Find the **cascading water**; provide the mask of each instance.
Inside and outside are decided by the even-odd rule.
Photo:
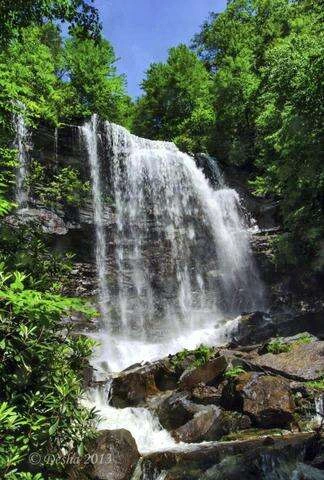
[[[13,118],[13,123],[15,130],[15,135],[14,146],[18,152],[18,166],[16,176],[16,202],[19,208],[26,206],[28,197],[25,184],[27,175],[28,157],[29,133],[25,123],[24,115],[21,113],[16,113]],[[24,105],[20,104],[22,105],[17,105],[22,109],[24,109]]]
[[[108,364],[109,371],[118,371],[138,361],[154,359],[179,350],[184,347],[193,348],[200,343],[215,343],[224,330],[224,318],[234,317],[241,312],[261,308],[263,301],[262,287],[251,258],[248,234],[238,194],[225,186],[222,179],[218,190],[214,190],[191,157],[180,152],[173,143],[145,140],[132,135],[122,127],[108,123],[99,126],[98,119],[94,117],[82,129],[91,169],[97,244],[96,254],[100,295],[100,303],[105,325],[99,336],[101,350],[98,354],[98,364]],[[109,190],[114,206],[114,229],[105,234],[100,173],[105,164],[105,174],[110,180]],[[104,158],[98,159],[98,141],[104,153]],[[106,244],[108,235],[110,248],[107,252]],[[107,274],[109,278],[109,293],[107,285]],[[107,272],[107,263],[112,268]]]
[[[109,296],[107,280],[106,263],[106,243],[104,229],[104,208],[102,198],[102,193],[100,179],[100,165],[98,151],[97,117],[95,114],[90,121],[81,128],[81,133],[85,143],[88,155],[91,176],[93,204],[94,210],[94,217],[96,240],[96,261],[99,290],[99,306],[103,322],[107,325],[108,319],[108,304]]]
[[[324,423],[324,394],[320,393],[315,398],[315,414],[316,412],[315,420],[318,424],[319,425],[323,425]]]
[[[99,429],[126,429],[131,433],[135,440],[139,451],[143,454],[161,449],[166,449],[177,445],[175,441],[168,432],[161,427],[157,418],[147,408],[141,407],[129,407],[120,409],[112,407],[109,403],[109,392],[96,389],[88,392],[88,406],[99,409],[101,420]]]
[[[95,116],[80,129],[91,173],[96,241],[96,259],[99,288],[99,301],[103,323],[95,335],[101,344],[92,361],[98,377],[117,372],[137,362],[159,358],[185,348],[194,348],[201,343],[215,344],[221,341],[234,318],[242,311],[263,308],[263,291],[250,254],[249,236],[239,198],[236,192],[226,187],[219,171],[218,190],[213,189],[192,158],[182,153],[171,143],[141,139],[119,126],[102,122]],[[175,447],[175,442],[168,432],[162,429],[157,419],[145,408],[113,408],[99,389],[89,393],[89,400],[100,412],[102,419],[100,428],[125,428],[133,434],[141,453]],[[107,223],[103,198],[111,197],[110,218]]]

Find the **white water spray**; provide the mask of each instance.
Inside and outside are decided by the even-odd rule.
[[[88,405],[90,408],[95,407],[99,413],[101,421],[99,425],[99,430],[103,430],[108,429],[112,430],[117,429],[126,429],[131,433],[135,440],[139,451],[142,454],[150,453],[155,451],[168,449],[177,445],[175,441],[171,436],[170,433],[162,428],[157,418],[147,409],[143,407],[131,407],[119,409],[111,406],[107,397],[107,393],[99,389],[96,389],[89,392]]]

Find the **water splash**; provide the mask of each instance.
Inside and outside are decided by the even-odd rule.
[[[141,407],[131,407],[120,409],[112,407],[109,403],[108,397],[111,395],[107,390],[95,389],[88,392],[88,398],[85,405],[91,408],[95,407],[101,419],[98,428],[102,430],[108,429],[112,430],[117,429],[127,429],[133,435],[140,453],[144,454],[160,450],[171,448],[177,445],[175,441],[167,431],[162,428],[158,420],[148,409]]]

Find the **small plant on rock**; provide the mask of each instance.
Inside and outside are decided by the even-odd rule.
[[[178,352],[173,356],[172,357],[171,362],[174,368],[175,368],[179,367],[186,358],[190,355],[190,351],[186,349],[181,350],[183,351]]]
[[[213,356],[214,352],[214,348],[202,344],[196,349],[192,351],[184,349],[173,356],[171,360],[172,365],[176,368],[179,367],[186,359],[190,363],[190,367],[199,367],[203,365]]]
[[[277,354],[287,352],[291,351],[292,345],[288,343],[284,343],[283,339],[279,338],[274,338],[276,339],[271,340],[267,346],[267,351],[268,353]]]
[[[307,332],[301,334],[297,340],[293,342],[293,345],[297,345],[308,344],[312,342],[313,337]]]
[[[196,368],[197,367],[204,365],[211,358],[214,353],[214,349],[205,345],[201,344],[193,353],[194,353],[194,359],[193,364]]]
[[[318,380],[313,381],[309,381],[305,384],[310,387],[317,390],[324,390],[324,377]]]
[[[239,376],[241,374],[246,372],[243,367],[239,366],[235,366],[227,369],[224,375],[225,378],[235,378]]]

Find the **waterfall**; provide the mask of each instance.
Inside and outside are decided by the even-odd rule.
[[[157,359],[185,348],[194,348],[201,343],[216,344],[221,342],[242,311],[261,309],[263,305],[263,290],[253,262],[249,244],[249,234],[238,193],[226,186],[220,171],[215,167],[218,188],[214,189],[190,156],[180,152],[174,144],[137,138],[122,127],[100,120],[96,115],[80,129],[91,176],[96,244],[95,252],[99,289],[99,304],[103,321],[97,332],[92,334],[100,342],[92,360],[98,378],[107,379],[107,372],[117,372],[135,363]],[[158,418],[148,409],[143,407],[116,409],[109,404],[111,382],[106,382],[107,391],[98,388],[88,392],[88,401],[100,414],[100,429],[115,429],[124,428],[131,432],[141,454],[176,447],[175,439],[159,424]],[[110,197],[109,216],[107,220],[108,209],[104,199]],[[164,479],[165,473],[155,475],[157,479]],[[134,478],[141,474],[139,464]]]
[[[81,128],[81,133],[86,147],[91,176],[93,204],[94,210],[94,218],[96,242],[96,246],[95,250],[97,271],[99,288],[99,305],[103,323],[108,324],[108,312],[109,314],[108,303],[109,296],[106,271],[106,245],[104,229],[104,210],[101,187],[100,174],[100,165],[98,153],[98,139],[97,126],[98,120],[95,114],[90,121]]]
[[[214,190],[191,156],[180,152],[173,143],[142,139],[131,134],[125,128],[109,123],[102,123],[94,116],[82,129],[91,171],[97,246],[96,255],[102,315],[105,320],[105,328],[97,334],[102,345],[97,357],[98,365],[108,364],[109,371],[117,371],[141,360],[149,360],[173,353],[185,347],[194,348],[200,343],[216,343],[224,332],[224,319],[233,318],[241,312],[263,308],[263,293],[261,283],[253,263],[249,242],[249,235],[239,197],[236,191],[226,186],[219,170],[215,169],[220,187]],[[113,198],[114,226],[105,228],[103,218],[103,188]],[[108,263],[111,267],[110,272],[105,271]],[[103,186],[103,177],[109,183]],[[109,278],[109,293],[107,283],[107,274]]]
[[[55,127],[54,134],[54,156],[56,162],[58,158],[58,127]]]
[[[315,421],[316,421],[318,425],[322,425],[324,422],[324,394],[320,393],[315,397]]]
[[[14,148],[16,148],[18,152],[18,166],[16,176],[16,202],[18,207],[22,207],[26,206],[28,198],[25,182],[26,181],[28,162],[28,147],[30,139],[28,130],[25,123],[24,116],[22,113],[16,113],[13,117],[13,122],[15,131]],[[21,109],[25,109],[23,104],[18,105]]]

